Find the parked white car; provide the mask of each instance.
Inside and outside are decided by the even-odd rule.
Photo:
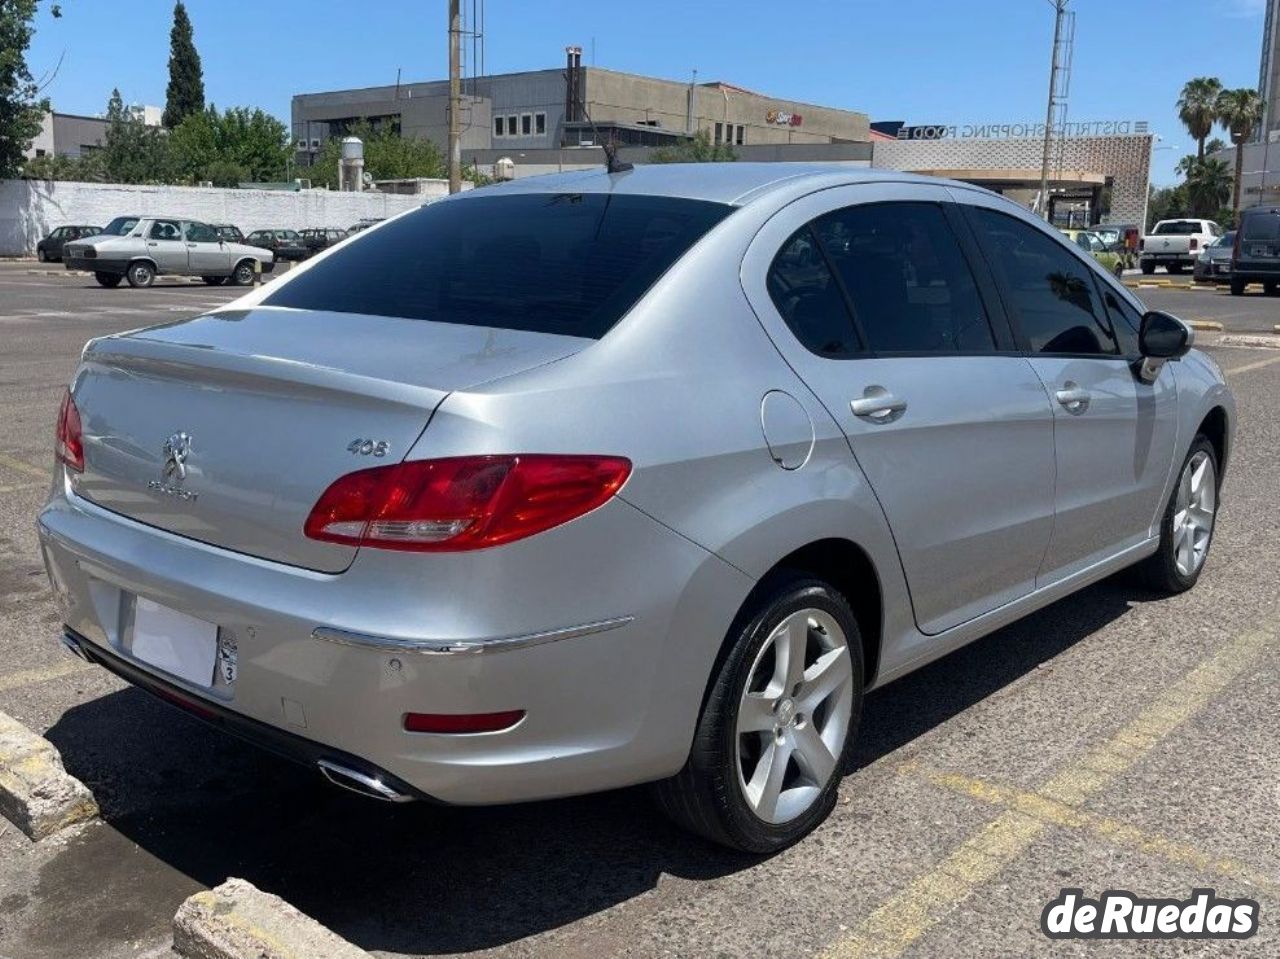
[[[258,270],[266,274],[274,268],[274,254],[268,250],[225,240],[208,224],[181,218],[123,216],[113,219],[103,234],[64,246],[63,257],[67,269],[92,272],[100,285],[114,288],[125,278],[132,287],[149,287],[157,275],[199,275],[210,285],[221,285],[229,279],[233,285],[251,285]]]
[[[1148,275],[1153,274],[1158,266],[1164,266],[1170,274],[1181,274],[1184,270],[1193,269],[1199,253],[1223,235],[1223,228],[1213,221],[1193,218],[1180,218],[1159,221],[1151,233],[1140,240],[1140,264],[1142,272]]]

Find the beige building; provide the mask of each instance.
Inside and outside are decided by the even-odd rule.
[[[869,121],[865,114],[760,94],[723,82],[699,83],[659,79],[582,65],[580,49],[569,47],[563,68],[470,78],[463,83],[462,147],[465,160],[487,167],[500,157],[511,157],[519,175],[600,163],[597,149],[589,157],[579,151],[613,138],[630,153],[679,142],[703,130],[714,142],[731,144],[744,159],[754,153],[773,159],[778,148],[835,146],[831,153],[836,162],[868,162],[870,157]],[[293,96],[292,128],[299,165],[304,168],[329,137],[342,136],[363,121],[378,127],[388,126],[402,135],[430,139],[444,149],[447,137],[448,82],[441,80]]]

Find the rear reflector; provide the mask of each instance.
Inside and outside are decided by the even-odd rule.
[[[309,538],[358,546],[417,551],[456,551],[480,549],[518,540],[562,524],[594,510],[611,498],[629,477],[631,461],[620,457],[569,455],[521,454],[465,457],[407,462],[350,473],[334,482],[322,494],[305,522],[304,531]]]
[[[404,715],[404,730],[411,732],[450,734],[458,734],[492,732],[508,729],[516,725],[525,715],[525,710],[512,710],[502,712],[479,714],[432,714],[410,713]]]
[[[84,465],[81,419],[69,389],[64,394],[58,416],[56,430],[55,455],[57,460],[75,472],[83,472]]]

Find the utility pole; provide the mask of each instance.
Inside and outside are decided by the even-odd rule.
[[[460,0],[449,0],[449,96],[448,119],[448,161],[449,193],[458,193],[461,189],[461,93],[460,60],[461,27],[460,16]]]
[[[1050,215],[1050,207],[1048,194],[1054,120],[1058,99],[1059,56],[1063,24],[1068,0],[1049,0],[1055,8],[1055,25],[1052,51],[1044,141],[1039,202],[1041,215],[1048,221]]]

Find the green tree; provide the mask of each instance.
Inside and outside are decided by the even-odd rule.
[[[438,147],[430,140],[402,136],[392,128],[385,126],[375,129],[369,124],[363,121],[350,130],[350,135],[360,138],[364,144],[365,171],[375,180],[412,178],[441,178],[447,175],[446,165]],[[313,186],[337,186],[341,146],[339,138],[333,137],[328,140],[316,155],[311,166],[299,169],[298,176],[310,178]]]
[[[675,145],[657,148],[649,154],[647,163],[682,163],[735,161],[738,157],[729,144],[712,144],[709,131],[699,130],[692,138],[684,140]]]
[[[175,3],[170,39],[171,49],[168,65],[169,73],[165,107],[162,118],[163,126],[173,129],[186,117],[204,110],[205,102],[201,61],[194,43],[192,25],[182,0]]]
[[[1176,218],[1186,215],[1189,207],[1185,186],[1180,185],[1172,187],[1151,188],[1149,195],[1147,221],[1145,232],[1149,232],[1153,225],[1162,220]]]
[[[1263,116],[1263,100],[1255,90],[1248,88],[1221,91],[1216,102],[1216,115],[1218,120],[1227,131],[1235,148],[1234,197],[1233,208],[1237,221],[1242,207],[1242,186],[1244,154],[1244,146],[1252,137]]]
[[[34,31],[32,23],[37,7],[37,0],[0,0],[0,178],[15,177],[24,166],[25,154],[34,138],[40,133],[43,115],[49,110],[48,100],[38,99],[39,89],[26,63],[26,52]],[[51,9],[53,16],[60,16],[60,8],[56,3]]]
[[[1217,117],[1217,101],[1223,85],[1216,77],[1201,77],[1190,80],[1185,84],[1176,105],[1179,117],[1192,137],[1197,141],[1197,159],[1203,160],[1206,152],[1204,143],[1212,130]]]
[[[169,144],[174,175],[184,182],[212,181],[216,184],[233,186],[244,181],[265,181],[281,179],[284,175],[289,154],[287,131],[283,123],[258,109],[232,108],[220,113],[214,105],[205,110],[189,115],[171,131]]]
[[[113,91],[107,107],[107,118],[109,123],[101,153],[102,172],[109,182],[161,184],[172,182],[174,175],[169,138],[163,131],[146,125],[126,109],[118,90]]]
[[[1215,216],[1231,195],[1232,187],[1232,176],[1230,168],[1225,161],[1212,158],[1207,158],[1194,163],[1187,172],[1185,184],[1186,193],[1193,213],[1198,216],[1207,217]]]

